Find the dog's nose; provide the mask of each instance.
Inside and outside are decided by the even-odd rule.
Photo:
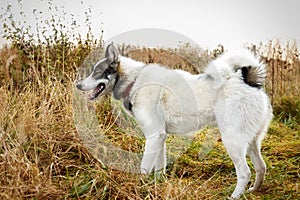
[[[82,90],[82,84],[78,83],[77,82],[76,87],[77,89]]]

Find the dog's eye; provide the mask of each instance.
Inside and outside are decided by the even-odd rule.
[[[103,75],[104,78],[108,79],[109,74],[105,71]]]
[[[102,78],[108,79],[108,77],[111,73],[109,72],[111,71],[110,68],[109,68],[105,70],[102,75]]]
[[[108,75],[112,74],[116,72],[112,66],[110,64],[109,68],[104,72],[107,73]]]

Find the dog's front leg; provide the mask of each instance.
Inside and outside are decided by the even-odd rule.
[[[163,170],[163,173],[166,167],[166,147],[165,143],[166,137],[166,133],[157,133],[153,135],[147,138],[146,137],[146,142],[145,149],[141,165],[141,172],[145,174],[152,172],[153,168],[157,171]]]
[[[151,100],[147,106],[147,101],[144,99],[142,99],[140,104],[136,101],[137,102],[133,109],[134,114],[145,136],[146,140],[145,148],[144,153],[141,164],[141,173],[145,174],[150,173],[154,170],[157,171],[164,170],[166,166],[166,152],[165,141],[167,137],[165,126],[164,111],[160,104],[154,103]],[[149,101],[149,94],[148,99]]]

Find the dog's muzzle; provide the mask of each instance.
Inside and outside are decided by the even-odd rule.
[[[83,89],[81,84],[79,83],[77,83],[76,86],[77,89],[82,91]]]
[[[103,91],[105,90],[105,85],[104,83],[100,83],[93,91],[90,95],[89,93],[89,99],[92,100],[96,99],[102,92]]]

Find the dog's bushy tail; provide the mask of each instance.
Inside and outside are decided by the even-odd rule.
[[[257,66],[244,66],[241,68],[242,76],[243,79],[245,83],[251,86],[260,88],[264,85],[265,81],[266,75],[265,65],[264,64],[260,64]]]
[[[266,76],[266,71],[265,64],[261,62],[256,56],[249,51],[245,50],[241,50],[239,51],[227,52],[222,55],[210,64],[206,70],[206,73],[212,77],[215,81],[215,87],[221,87],[225,82],[231,78],[237,78],[241,79],[250,86],[260,88],[264,85]]]

